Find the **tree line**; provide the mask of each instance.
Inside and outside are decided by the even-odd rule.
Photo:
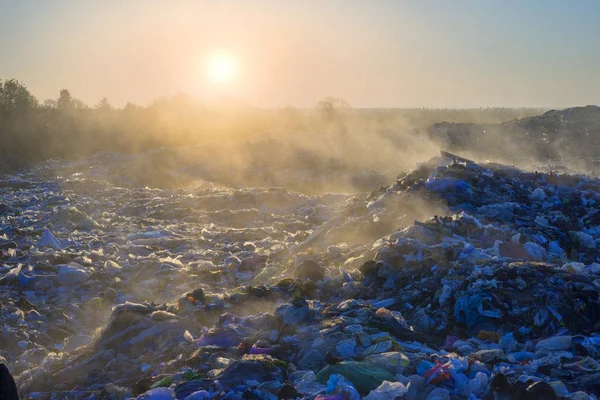
[[[325,98],[309,109],[298,109],[291,107],[274,110],[236,104],[202,105],[187,95],[158,99],[147,106],[141,106],[130,103],[120,108],[114,107],[106,97],[93,106],[89,106],[72,95],[68,89],[61,89],[57,98],[40,102],[28,89],[26,85],[14,79],[0,80],[0,169],[20,168],[46,159],[86,157],[99,151],[118,152],[132,154],[156,148],[198,145],[208,142],[245,140],[256,135],[326,132],[338,132],[356,134],[368,134],[374,130],[390,130],[409,127],[421,127],[444,120],[456,122],[484,122],[493,123],[536,114],[541,110],[524,109],[436,110],[426,109],[353,109],[343,100],[331,97]]]

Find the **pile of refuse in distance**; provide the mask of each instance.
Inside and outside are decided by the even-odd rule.
[[[337,215],[306,239],[311,246],[297,246],[288,270],[266,284],[247,284],[218,295],[202,287],[182,295],[175,304],[125,303],[114,306],[108,324],[95,335],[92,342],[69,353],[50,356],[17,378],[21,393],[32,399],[76,398],[81,399],[313,399],[328,400],[439,399],[597,399],[600,392],[600,268],[598,248],[600,237],[600,181],[584,176],[529,172],[498,164],[480,164],[445,153],[402,176],[390,186],[361,199],[347,202]],[[408,200],[446,209],[446,213],[413,224],[368,244],[336,243],[319,252],[318,243],[339,232],[341,220],[358,236],[377,230],[383,216],[398,215]],[[275,312],[260,312],[261,305],[274,304]]]

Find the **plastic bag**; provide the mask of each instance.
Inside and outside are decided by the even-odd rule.
[[[403,395],[408,392],[408,388],[399,382],[394,382],[384,381],[379,387],[369,393],[363,400],[389,400],[394,399]]]
[[[450,363],[446,364],[437,363],[435,365],[431,363],[426,361],[422,361],[417,368],[417,372],[426,379],[426,382],[430,384],[437,384],[449,380],[451,376],[450,372],[448,368],[451,364]]]
[[[455,306],[454,311],[455,317],[457,321],[466,323],[469,328],[487,320],[486,317],[497,318],[501,318],[503,314],[502,310],[497,310],[484,307],[484,302],[490,301],[490,298],[479,295],[475,295],[471,296],[464,296],[457,300]]]
[[[163,387],[161,387],[152,389],[137,397],[136,400],[173,400],[176,398],[175,393],[173,390]]]
[[[369,356],[364,359],[364,361],[372,365],[378,366],[387,370],[391,373],[395,374],[399,372],[402,373],[406,367],[410,364],[409,358],[401,352],[384,352],[386,353],[374,354]]]
[[[332,374],[329,378],[326,389],[326,395],[341,395],[344,399],[351,400],[362,400],[358,392],[354,386],[343,376],[338,374]]]
[[[336,374],[341,375],[351,382],[358,391],[366,393],[379,387],[383,381],[397,382],[396,377],[383,368],[372,365],[363,362],[350,361],[346,362],[342,362],[336,365],[329,365],[322,369],[316,376],[318,381],[324,383],[328,382],[331,375]]]
[[[477,396],[481,396],[485,391],[488,386],[489,382],[489,378],[486,374],[482,372],[478,372],[473,379],[469,380],[467,387],[468,392],[464,394],[473,394]]]
[[[184,398],[184,400],[200,400],[211,399],[213,396],[208,392],[204,390],[200,390],[202,391],[196,391]]]

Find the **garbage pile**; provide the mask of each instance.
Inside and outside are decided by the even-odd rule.
[[[492,125],[486,124],[442,122],[434,124],[426,129],[429,137],[452,151],[468,152],[478,156],[526,163],[535,160],[541,160],[547,163],[549,159],[562,159],[563,167],[567,164],[575,165],[579,168],[584,167],[590,171],[598,171],[599,164],[597,156],[600,149],[600,142],[596,134],[600,129],[600,107],[590,105],[583,107],[576,107],[558,110],[551,110],[537,116],[523,118]]]
[[[600,241],[600,182],[590,177],[524,171],[498,164],[479,164],[445,152],[399,177],[397,181],[366,196],[324,195],[316,198],[272,190],[211,190],[203,192],[132,190],[74,178],[47,186],[39,182],[5,183],[2,250],[2,356],[15,376],[22,397],[36,399],[323,399],[597,399],[600,392],[600,265],[597,248]]]

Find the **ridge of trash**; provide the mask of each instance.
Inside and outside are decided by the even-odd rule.
[[[511,162],[539,160],[541,164],[546,164],[550,161],[560,159],[563,167],[573,165],[580,169],[584,165],[586,170],[598,171],[599,164],[597,156],[600,150],[600,142],[596,134],[600,129],[600,107],[589,105],[584,107],[574,107],[565,109],[548,111],[540,115],[518,119],[496,124],[459,123],[445,122],[436,123],[426,128],[429,137],[451,151],[468,152],[482,158],[489,157],[495,159],[509,160]]]
[[[308,196],[279,189],[224,190],[211,188],[176,190],[124,189],[77,175],[45,182],[26,174],[1,180],[0,230],[1,361],[11,369],[23,399],[125,399],[386,399],[596,399],[600,389],[600,266],[597,249],[600,239],[600,181],[588,176],[523,171],[506,165],[476,162],[445,152],[399,177],[397,181],[366,196],[331,194]]]

